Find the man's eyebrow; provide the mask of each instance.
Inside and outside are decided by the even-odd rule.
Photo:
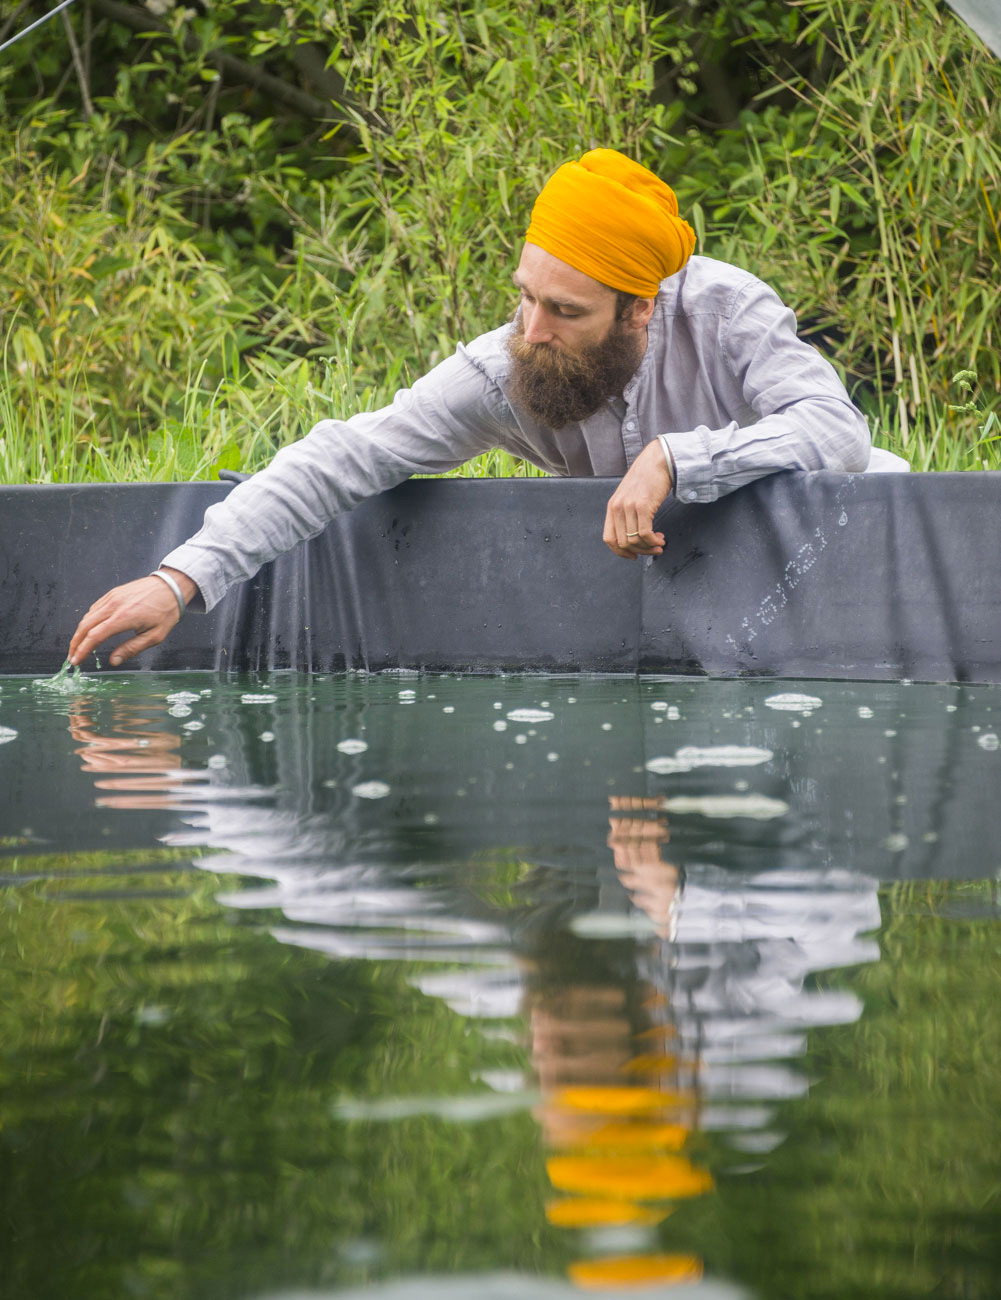
[[[543,302],[547,306],[573,310],[582,313],[593,311],[593,306],[578,300],[545,298]],[[516,288],[524,290],[525,287],[516,270],[511,277]]]

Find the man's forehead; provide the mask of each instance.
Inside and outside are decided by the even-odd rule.
[[[615,295],[614,291],[590,276],[535,245],[527,242],[523,246],[517,270],[513,274],[514,283],[534,296],[566,305],[599,306]]]

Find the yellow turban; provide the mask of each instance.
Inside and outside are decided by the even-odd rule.
[[[673,190],[646,168],[613,149],[595,149],[560,167],[545,185],[534,205],[526,240],[609,287],[646,298],[655,297],[660,281],[682,269],[694,250],[695,236],[690,226],[678,216],[678,204]]]

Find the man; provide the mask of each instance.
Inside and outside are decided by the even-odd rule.
[[[870,432],[829,364],[797,337],[794,315],[765,284],[738,268],[693,255],[695,234],[679,216],[674,192],[650,171],[613,150],[598,149],[556,170],[537,199],[514,280],[522,301],[513,322],[475,340],[395,397],[390,407],[343,421],[325,420],[207,513],[199,533],[165,557],[156,573],[111,590],[91,607],[74,633],[68,657],[77,664],[110,636],[134,631],[109,657],[114,667],[163,639],[188,607],[211,610],[231,584],[249,578],[267,561],[321,530],[339,513],[413,475],[446,471],[498,445],[554,474],[621,477],[606,510],[603,541],[622,558],[662,554],[665,538],[653,529],[654,514],[672,491],[682,503],[705,503],[761,476],[783,469],[862,471],[870,458]]]

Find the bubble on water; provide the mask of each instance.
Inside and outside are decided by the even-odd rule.
[[[201,696],[198,692],[181,691],[169,694],[165,697],[168,704],[177,705],[185,705],[200,701]]]
[[[613,728],[613,724],[606,722],[601,724],[601,729],[604,731],[611,731]]]
[[[764,702],[767,707],[777,710],[799,712],[809,711],[821,707],[823,702],[821,698],[799,693],[782,693],[766,698]]]
[[[224,754],[216,754],[209,757],[207,761],[207,768],[214,770],[219,770],[224,769],[227,765],[227,760]]]
[[[548,709],[550,706],[550,702],[547,700],[541,700],[540,703],[540,708],[544,709]]]
[[[275,734],[270,731],[265,731],[259,734],[259,740],[264,743],[272,743],[275,739]]]
[[[790,724],[792,728],[798,728],[801,726],[801,722],[797,719],[798,720],[793,720]]]
[[[658,775],[668,775],[704,767],[737,767],[758,765],[769,761],[774,757],[771,750],[747,746],[723,745],[703,747],[691,746],[682,747],[672,756],[655,757],[646,762],[646,769]]]
[[[511,771],[514,770],[514,763],[509,761],[504,764],[505,770]]]
[[[789,810],[789,805],[783,801],[756,794],[742,795],[715,795],[696,797],[681,796],[665,799],[662,806],[664,811],[675,814],[692,814],[719,819],[745,818],[757,820],[767,820],[785,815]]]
[[[902,852],[907,849],[909,842],[907,835],[900,832],[889,834],[883,842],[883,847],[888,851],[894,853]]]
[[[667,708],[667,720],[680,720],[680,711],[677,706],[672,705]]]
[[[245,693],[241,695],[241,703],[248,704],[269,704],[277,701],[277,695],[268,693]]]
[[[858,717],[864,719],[872,718],[874,716],[872,708],[865,705],[858,706],[857,713]]]
[[[454,714],[455,710],[454,706],[443,706],[442,712],[446,714]]]
[[[190,732],[196,732],[204,729],[204,723],[197,720],[193,720],[182,724],[182,730]]]
[[[734,789],[740,792],[748,791],[750,783],[745,780],[739,780],[734,783]]]
[[[500,732],[506,731],[508,724],[506,721],[499,719],[492,724],[495,731]]]
[[[499,710],[503,708],[503,703],[500,701],[496,701],[493,703],[493,707],[495,710]]]
[[[413,689],[405,689],[398,691],[398,698],[401,700],[414,700],[416,697],[416,691]]]
[[[437,693],[428,693],[426,697],[429,700],[437,700]]]
[[[886,738],[893,738],[897,736],[897,731],[893,729],[886,729],[883,733]]]
[[[657,700],[651,703],[650,708],[655,711],[666,711],[669,705],[664,701]]]
[[[969,729],[974,733],[978,733],[981,731],[981,727],[978,725],[974,725]]]
[[[536,723],[552,720],[554,715],[550,710],[527,708],[519,708],[508,712],[506,716],[510,721]]]
[[[190,707],[186,704],[176,704],[167,709],[170,716],[177,717],[189,717],[192,711]]]
[[[368,743],[358,738],[348,738],[338,743],[336,747],[339,752],[349,755],[360,754],[368,749]]]
[[[1001,741],[995,732],[986,732],[979,736],[977,740],[978,746],[982,749],[989,752],[994,752],[1001,748]]]
[[[212,695],[212,688],[205,688],[200,691],[199,694],[202,697],[208,697]]]
[[[338,784],[338,780],[331,778],[323,781],[322,783],[323,787],[328,788],[336,788]]]
[[[423,819],[423,823],[430,826],[438,824],[440,820],[439,816],[435,813],[429,812],[424,815]]]
[[[556,752],[550,752],[546,754],[547,761],[552,762],[556,762],[559,758],[559,754]]]
[[[14,740],[18,734],[17,730],[4,726],[0,726],[0,744],[8,743]]]
[[[514,739],[516,744],[523,745],[527,743],[528,737],[524,734],[520,733],[514,737]]]
[[[566,702],[569,704],[577,704],[577,697],[573,696],[568,696]]]
[[[352,786],[351,793],[357,797],[372,800],[384,797],[390,793],[390,786],[384,782],[377,780],[372,780]]]
[[[527,734],[531,737],[535,737],[538,733],[536,729],[530,728]]]
[[[663,724],[665,719],[659,716],[658,716],[653,719],[654,724]]]
[[[947,704],[946,707],[946,711],[953,712],[957,711],[958,706],[955,704]]]

